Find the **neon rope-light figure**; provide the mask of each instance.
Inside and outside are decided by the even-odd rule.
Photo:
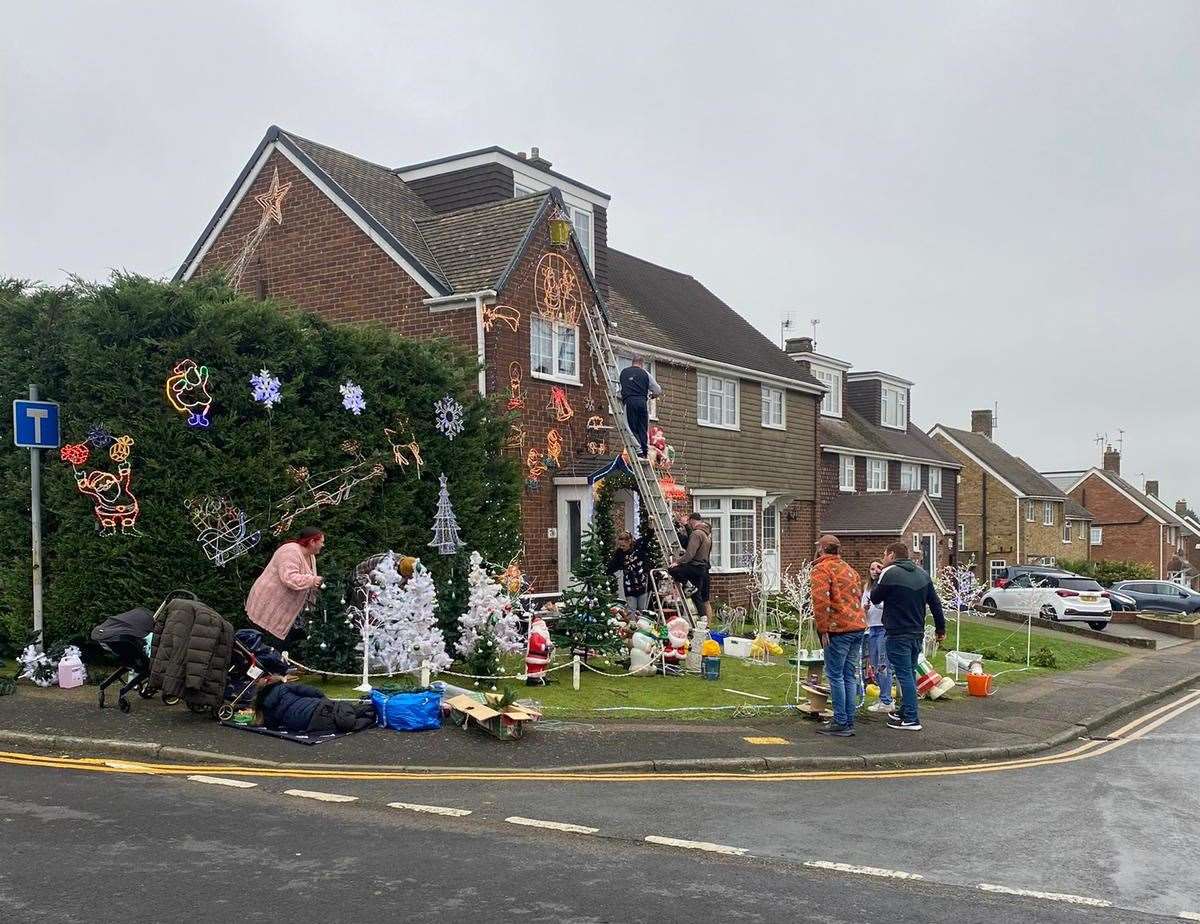
[[[208,416],[213,400],[208,388],[209,370],[207,366],[200,366],[191,359],[184,359],[175,365],[172,375],[166,380],[165,389],[167,400],[176,411],[187,416],[187,424],[192,427],[207,428],[210,424]]]

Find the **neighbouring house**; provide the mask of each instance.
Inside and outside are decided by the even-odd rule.
[[[1121,452],[1108,445],[1104,452],[1102,466],[1085,470],[1051,472],[1046,475],[1060,486],[1065,486],[1070,497],[1088,509],[1094,517],[1090,530],[1091,557],[1096,560],[1133,561],[1149,566],[1156,578],[1164,580],[1177,579],[1189,581],[1190,560],[1186,547],[1189,536],[1195,542],[1195,529],[1170,506],[1158,498],[1158,481],[1145,482],[1145,490],[1140,490],[1121,476]]]
[[[1200,517],[1189,506],[1186,500],[1176,500],[1174,512],[1187,526],[1189,531],[1184,537],[1183,559],[1186,563],[1184,581],[1194,587],[1200,587]]]
[[[976,575],[990,581],[1006,566],[1029,564],[1055,565],[1060,558],[1088,559],[1089,551],[1088,537],[1092,515],[1083,503],[1073,503],[1066,493],[1023,460],[1002,448],[993,439],[993,413],[989,410],[973,410],[970,432],[938,424],[929,432],[933,439],[963,465],[958,494],[958,527],[960,534],[960,554],[966,562],[974,559]]]
[[[623,364],[640,352],[665,390],[651,414],[676,452],[672,475],[681,487],[678,504],[700,511],[714,525],[713,596],[736,604],[745,602],[753,568],[761,563],[769,582],[811,555],[816,532],[816,418],[825,389],[695,278],[609,248],[607,238],[609,194],[557,172],[535,147],[527,156],[492,147],[393,169],[271,127],[177,273],[177,279],[222,270],[245,293],[292,302],[333,322],[377,322],[414,338],[450,338],[482,364],[476,387],[513,411],[511,451],[524,467],[528,485],[522,499],[523,568],[539,593],[556,594],[568,581],[593,510],[593,478],[614,463],[619,446],[581,309],[594,303],[615,323],[610,336]],[[630,526],[635,505],[631,496],[621,503]]]
[[[790,339],[785,346],[790,359],[828,388],[821,403],[819,425],[818,530],[837,535],[842,541],[842,555],[864,575],[871,560],[881,558],[886,544],[905,540],[930,572],[957,561],[957,476],[962,465],[910,420],[910,390],[914,383],[889,373],[874,371],[853,372],[850,362],[816,352],[812,337]]]

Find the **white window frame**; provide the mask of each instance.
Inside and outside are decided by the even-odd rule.
[[[814,377],[819,381],[828,386],[828,391],[823,395],[820,411],[821,415],[842,418],[843,412],[842,375],[840,370],[810,362],[810,369]]]
[[[703,495],[693,497],[694,509],[712,526],[713,548],[710,557],[711,573],[748,573],[755,554],[759,550],[758,513],[756,500],[753,496],[723,495]],[[750,548],[746,563],[735,567],[731,562],[732,548],[732,518],[750,516]],[[736,501],[739,509],[733,509]]]
[[[881,425],[889,428],[906,431],[908,424],[908,390],[902,387],[881,383]]]
[[[1054,526],[1056,520],[1053,502],[1049,501],[1043,501],[1043,526]]]
[[[912,551],[914,560],[917,553],[921,552],[921,533],[912,533]]]
[[[935,466],[928,467],[928,493],[930,497],[937,498],[942,498],[942,468]]]
[[[786,430],[786,393],[784,389],[761,384],[762,414],[761,426],[765,428],[781,430]],[[770,418],[774,416],[773,412],[776,410],[776,400],[777,398],[778,422],[772,422]]]
[[[961,551],[966,547],[966,525],[960,522],[957,526],[957,534],[958,550]]]
[[[888,460],[882,459],[868,458],[866,474],[868,492],[886,492],[888,489]],[[882,471],[882,477],[877,486],[873,474],[878,471]]]
[[[624,353],[616,353],[618,375],[626,368],[632,365],[632,354]],[[657,382],[656,365],[655,360],[645,356],[644,361],[644,367],[651,377]],[[658,420],[657,407],[657,398],[651,397],[648,402],[648,419],[653,420]]]
[[[856,489],[856,462],[854,456],[842,454],[838,456],[839,476],[839,490],[845,492],[854,492]]]
[[[1089,542],[1090,546],[1101,546],[1103,537],[1103,528],[1098,526],[1092,526],[1090,529]]]
[[[1006,560],[989,560],[989,585],[994,584],[998,577],[997,571],[1004,571],[1007,567]]]
[[[571,206],[570,210],[571,224],[581,245],[589,268],[594,266],[593,254],[594,250],[594,234],[593,230],[594,218],[592,213],[588,210]],[[580,230],[580,220],[586,220],[586,234]]]
[[[533,315],[530,319],[530,377],[537,379],[579,385],[580,353],[579,325],[570,325]],[[538,339],[536,330],[539,325],[549,325],[551,336],[551,362],[555,371],[551,373],[540,372],[536,367],[537,361],[535,346]],[[560,353],[559,349],[560,331],[568,329],[574,331],[574,374],[568,374],[558,371]]]
[[[1064,519],[1063,540],[1063,544],[1070,544],[1072,540],[1071,535],[1072,531],[1071,528],[1071,524],[1069,520]]]
[[[1089,527],[1088,526],[1088,522],[1084,520],[1080,520],[1078,523],[1078,540],[1083,541],[1088,538]]]
[[[902,462],[900,465],[900,490],[903,492],[919,491],[921,482],[921,466],[917,464]],[[909,476],[907,480],[910,486],[906,487],[906,475]]]
[[[735,378],[730,378],[713,373],[699,372],[697,376],[697,425],[705,427],[730,430],[740,430],[740,381]],[[704,394],[703,411],[706,416],[710,408],[710,397],[713,393],[710,385],[713,381],[722,383],[722,414],[720,422],[713,422],[701,416],[701,408],[700,395]],[[733,389],[733,423],[727,421],[728,404],[725,399],[729,385]]]
[[[1026,522],[1036,522],[1036,515],[1034,503],[1033,501],[1025,501],[1025,518]]]

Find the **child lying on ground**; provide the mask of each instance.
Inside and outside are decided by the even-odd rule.
[[[258,680],[259,688],[255,696],[254,713],[255,724],[296,734],[359,731],[376,725],[376,711],[371,702],[336,701],[328,698],[319,688],[303,684],[285,682],[283,677],[268,675]]]

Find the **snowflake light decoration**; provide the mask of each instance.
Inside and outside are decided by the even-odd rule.
[[[253,399],[269,409],[281,401],[281,383],[279,379],[271,376],[270,371],[263,367],[259,374],[250,378]]]
[[[464,417],[464,407],[451,395],[447,395],[435,403],[436,421],[437,428],[447,439],[451,441],[465,430]]]
[[[349,380],[338,388],[343,397],[342,403],[345,408],[357,416],[366,408],[366,404],[361,387]]]

